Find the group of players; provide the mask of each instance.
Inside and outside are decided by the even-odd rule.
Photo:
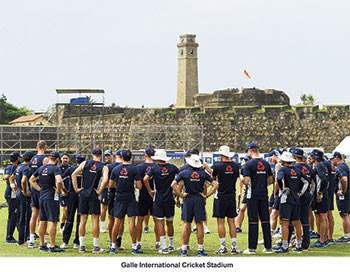
[[[73,231],[74,221],[76,214],[76,231],[73,246],[81,253],[86,252],[85,241],[86,225],[89,214],[92,222],[93,253],[103,253],[107,251],[99,246],[99,233],[106,230],[105,221],[108,210],[109,254],[124,249],[121,244],[124,231],[124,219],[127,214],[132,245],[131,253],[135,255],[143,254],[141,239],[144,219],[151,215],[155,223],[155,249],[161,254],[167,254],[174,251],[174,225],[175,205],[181,208],[181,218],[183,225],[181,237],[182,245],[179,249],[181,256],[187,256],[192,223],[194,218],[198,244],[198,256],[207,256],[204,246],[204,222],[208,219],[205,207],[207,198],[214,194],[213,217],[217,219],[220,247],[214,254],[224,255],[229,253],[226,247],[225,218],[228,224],[231,241],[230,253],[234,255],[242,253],[236,245],[236,235],[240,232],[245,210],[248,210],[248,249],[243,254],[255,254],[258,242],[258,224],[260,219],[263,232],[264,253],[287,253],[290,245],[296,246],[293,251],[299,253],[310,248],[310,238],[319,238],[311,247],[324,247],[334,243],[350,243],[350,191],[348,186],[349,168],[342,160],[342,155],[336,152],[326,161],[321,150],[315,149],[310,153],[308,162],[302,149],[274,150],[269,154],[274,170],[268,162],[259,156],[258,147],[254,142],[248,145],[245,163],[241,169],[238,164],[230,159],[230,150],[228,146],[221,146],[219,150],[220,161],[214,163],[211,167],[200,159],[198,150],[192,149],[185,154],[185,165],[180,168],[170,163],[165,150],[145,149],[145,162],[134,166],[132,162],[132,152],[127,149],[117,151],[115,155],[108,149],[104,154],[105,162],[101,148],[92,149],[92,159],[87,161],[83,155],[76,155],[74,166],[69,166],[69,156],[64,153],[52,152],[46,156],[46,143],[40,140],[37,145],[37,154],[27,150],[22,157],[17,151],[11,154],[10,164],[5,168],[5,176],[7,183],[5,197],[8,203],[8,217],[6,242],[35,248],[36,225],[39,220],[38,232],[40,241],[39,251],[62,252],[67,248]],[[343,224],[344,236],[337,240],[333,240],[334,219],[332,215],[334,195]],[[240,180],[239,203],[243,185],[247,186],[238,215],[236,207],[236,180]],[[55,239],[61,204],[62,208],[61,227],[63,234],[63,240],[61,245],[57,247]],[[279,235],[276,230],[278,215],[280,222],[282,235],[280,243],[272,246],[272,234]],[[273,193],[268,201],[268,184],[273,184]],[[313,229],[314,213],[316,219],[317,233]],[[18,240],[13,237],[16,226],[18,230]],[[47,234],[50,238],[49,243],[45,240]],[[47,233],[47,222],[51,224]],[[295,238],[291,239],[294,231]]]

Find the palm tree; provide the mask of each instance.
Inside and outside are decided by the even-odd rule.
[[[302,94],[300,97],[300,99],[302,103],[302,105],[315,105],[316,103],[316,98],[311,94]]]
[[[302,94],[300,97],[300,101],[301,100],[303,105],[307,105],[308,99],[307,95],[306,94]]]

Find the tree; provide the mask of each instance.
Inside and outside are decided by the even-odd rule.
[[[302,105],[314,105],[316,104],[316,100],[314,96],[311,94],[302,94],[300,97],[300,99],[302,103]]]
[[[25,107],[19,108],[7,102],[7,98],[3,93],[0,98],[0,124],[7,124],[11,121],[21,116],[27,115],[31,115],[31,111]]]

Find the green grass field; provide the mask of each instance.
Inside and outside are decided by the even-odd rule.
[[[15,244],[6,244],[4,241],[6,236],[7,208],[1,208],[0,213],[0,256],[96,256],[96,254],[88,253],[82,255],[72,248],[73,239],[70,240],[69,248],[63,253],[57,253],[53,254],[39,251],[38,249],[29,249],[22,246],[20,247]],[[220,246],[217,231],[216,220],[212,217],[212,209],[213,197],[209,198],[207,203],[208,225],[211,233],[205,235],[204,242],[205,249],[210,256],[215,256],[214,251]],[[289,256],[350,256],[350,244],[335,244],[323,249],[311,249],[301,254],[296,254],[290,253]],[[153,229],[154,225],[153,220],[150,220],[150,233],[143,234],[142,239],[142,247],[145,253],[143,256],[161,256],[154,250],[155,238]],[[103,254],[97,256],[131,256],[131,242],[127,224],[126,224],[122,243],[126,250],[120,251],[115,255]],[[181,234],[182,224],[180,219],[181,211],[176,207],[174,224],[175,230],[175,247],[181,246]],[[243,223],[243,233],[237,235],[237,248],[243,250],[247,248],[248,238],[247,232],[248,222],[246,217]],[[334,212],[335,222],[334,239],[342,237],[342,227],[340,217],[336,208]],[[196,234],[192,232],[190,242],[190,249],[189,256],[196,256],[197,250]],[[87,226],[86,243],[87,249],[91,251],[92,247],[91,220],[90,219]],[[107,249],[109,244],[108,233],[100,233],[100,246]],[[0,203],[4,202],[5,181],[0,177]],[[263,245],[258,245],[257,256],[277,257],[275,254],[266,255],[262,253]],[[60,245],[62,241],[62,234],[57,233],[56,244]],[[173,252],[166,256],[178,256],[178,252]],[[226,240],[227,245],[230,245],[230,238],[227,234]],[[259,240],[262,239],[261,227],[260,229]],[[19,237],[16,229],[14,236]],[[36,246],[40,242],[36,240]]]

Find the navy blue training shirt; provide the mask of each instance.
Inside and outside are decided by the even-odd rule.
[[[80,196],[87,197],[99,197],[94,189],[97,189],[101,178],[102,176],[103,167],[105,166],[103,162],[91,160],[87,160],[83,169],[83,175],[82,186],[83,190],[80,191]]]
[[[12,164],[8,164],[5,169],[4,174],[7,175],[12,176],[10,175],[14,174],[17,167],[16,165]],[[7,199],[11,197],[11,194],[12,190],[10,186],[11,185],[7,183],[6,185],[5,196],[4,194],[5,199]]]
[[[64,180],[67,179],[69,181],[68,186],[66,189],[73,193],[74,189],[72,182],[71,176],[73,173],[78,167],[79,166],[71,166],[73,167],[69,167],[62,175],[62,179]],[[78,188],[81,188],[82,178],[82,174],[78,174],[77,177],[77,184]]]
[[[286,202],[292,204],[297,205],[301,203],[297,194],[301,192],[300,187],[304,188],[304,184],[301,180],[305,180],[306,186],[305,191],[306,191],[309,184],[307,176],[298,168],[294,166],[284,166],[278,171],[277,178],[278,184],[280,189],[283,190],[286,188],[289,188],[289,192]],[[300,185],[303,184],[302,186]]]
[[[213,177],[217,177],[218,184],[219,186],[217,191],[216,192],[215,198],[220,197],[226,195],[235,196],[236,190],[236,183],[237,179],[239,176],[239,169],[238,164],[232,161],[222,161],[215,163],[213,166],[213,171],[212,175]]]
[[[190,169],[180,172],[175,179],[178,184],[179,184],[184,181],[184,186],[183,188],[185,193],[189,193],[188,194],[187,198],[200,195],[200,193],[203,193],[204,189],[205,182],[211,184],[213,180],[209,174],[202,168],[198,169]]]
[[[322,192],[324,193],[328,191],[329,182],[328,177],[328,171],[326,167],[323,163],[318,163],[315,167],[316,185],[316,194],[320,193],[318,192]],[[324,194],[324,197],[327,197],[328,195],[329,194]]]
[[[346,194],[349,195],[350,195],[349,182],[350,182],[349,167],[343,162],[338,165],[336,171],[336,180],[337,186],[336,188],[337,190],[342,189],[341,178],[345,176],[347,177],[347,189]]]
[[[22,192],[22,186],[21,181],[23,176],[25,176],[28,178],[27,181],[27,189],[29,185],[29,179],[31,175],[31,170],[29,166],[28,167],[25,163],[21,163],[23,164],[18,165],[15,172],[16,179],[16,183],[18,188],[18,192]]]
[[[56,188],[56,182],[55,177],[62,174],[59,166],[52,164],[46,164],[38,168],[33,175],[33,176],[39,179],[40,183],[40,200],[54,200],[59,201],[58,194],[55,199],[55,194],[56,192],[54,188],[55,186]]]
[[[120,162],[114,162],[112,163],[107,165],[107,166],[109,170],[109,180],[110,178],[110,177],[114,168],[121,164]],[[108,188],[108,191],[111,193],[110,198],[111,196],[114,200],[114,195],[116,188]]]
[[[244,177],[250,177],[252,181],[248,184],[247,191],[247,199],[262,199],[264,200],[268,198],[268,192],[267,185],[268,187],[267,181],[268,177],[273,176],[270,165],[264,159],[260,158],[253,158],[245,164],[241,171]]]
[[[135,166],[130,164],[121,164],[114,168],[111,174],[110,179],[116,183],[116,194],[115,201],[124,202],[135,201],[136,199],[135,182],[141,180],[139,172]]]
[[[154,179],[154,189],[155,191],[154,202],[158,205],[174,204],[174,196],[172,190],[171,185],[174,180],[176,175],[179,173],[179,169],[175,165],[167,163],[158,163],[150,169],[147,173],[149,177]]]
[[[309,165],[305,163],[296,163],[293,165],[297,168],[306,176],[309,183],[308,189],[310,192],[310,185],[313,184],[315,185],[315,172],[313,168]],[[302,185],[302,183],[300,188],[301,190]]]
[[[188,170],[189,168],[187,163],[183,165],[179,170],[179,172],[181,172],[185,170]]]
[[[334,194],[335,188],[335,175],[336,171],[334,166],[329,160],[325,160],[327,161],[321,162],[326,166],[327,170],[329,183],[328,192],[330,197],[332,193],[333,194]]]
[[[149,170],[154,166],[155,166],[155,163],[148,163],[144,162],[144,163],[139,164],[135,167],[138,169],[142,183],[142,188],[139,192],[139,202],[152,202],[153,200],[151,196],[149,194],[146,187],[144,186],[143,179]],[[154,190],[154,183],[153,178],[150,178],[149,180],[149,184],[152,190]]]
[[[70,177],[66,178],[68,177],[64,178],[62,176],[63,182],[63,188],[67,190],[69,190],[70,182]],[[65,166],[61,164],[57,167],[59,167],[61,171],[61,173],[65,173],[65,171],[71,167],[68,163],[66,166]]]

